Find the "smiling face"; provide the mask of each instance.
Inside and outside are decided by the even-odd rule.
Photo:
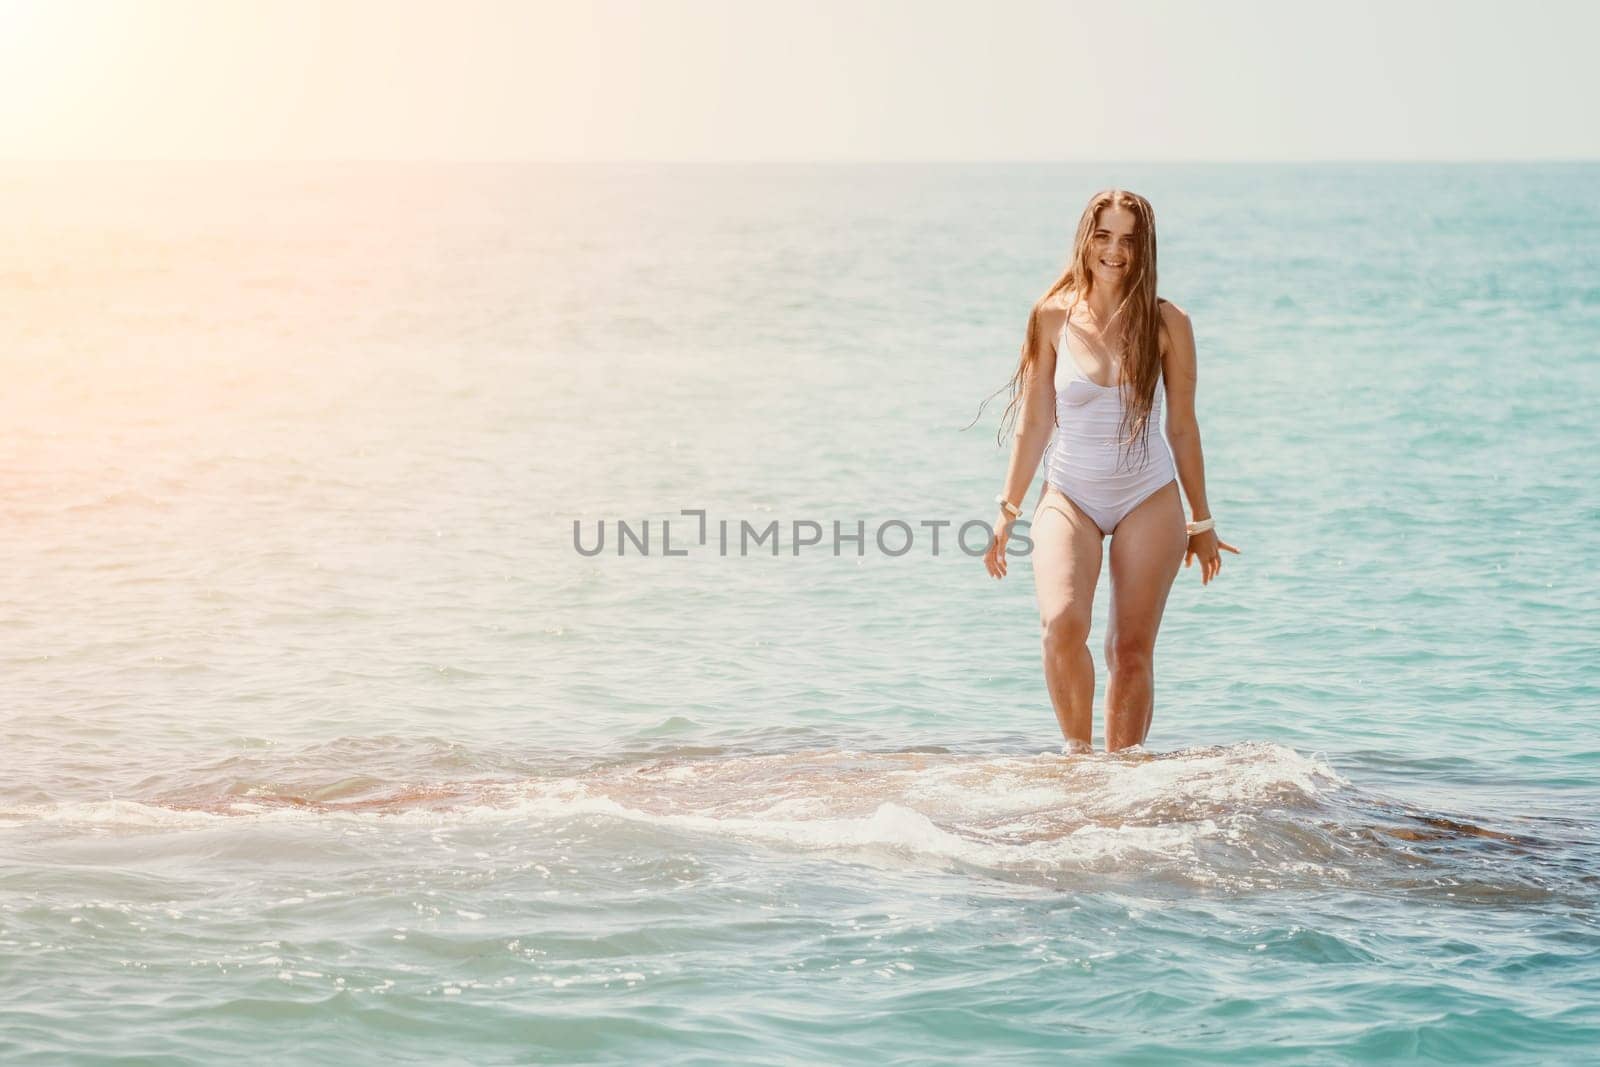
[[[1097,287],[1103,285],[1114,291],[1120,290],[1132,273],[1138,237],[1136,231],[1137,221],[1133,213],[1125,208],[1113,204],[1102,207],[1089,238],[1087,256],[1089,270]]]

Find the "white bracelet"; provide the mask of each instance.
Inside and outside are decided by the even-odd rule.
[[[1190,537],[1195,534],[1208,531],[1213,530],[1215,525],[1214,518],[1208,518],[1206,519],[1187,523],[1187,533]]]
[[[996,495],[995,500],[1001,507],[1004,512],[1014,519],[1018,518],[1021,514],[1021,510],[1020,506],[1014,505],[1007,500],[1002,492]]]

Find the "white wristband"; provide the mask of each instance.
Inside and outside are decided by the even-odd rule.
[[[1011,504],[1002,493],[996,495],[995,500],[1000,506],[1011,518],[1015,519],[1019,517],[1021,513],[1021,507],[1013,504]]]
[[[1187,523],[1187,534],[1191,536],[1195,534],[1208,531],[1213,530],[1215,525],[1214,518],[1208,518],[1206,519]]]

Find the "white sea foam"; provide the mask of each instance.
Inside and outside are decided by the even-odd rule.
[[[401,791],[393,801],[367,800],[358,805],[320,804],[261,788],[205,806],[117,800],[20,807],[0,812],[0,820],[135,831],[210,828],[244,822],[418,826],[438,832],[478,824],[598,817],[791,849],[1004,868],[1104,867],[1151,860],[1194,865],[1200,841],[1236,842],[1251,835],[1246,824],[1279,809],[1315,807],[1329,791],[1348,785],[1325,762],[1277,744],[1249,743],[1142,757],[1040,755],[1004,756],[827,750],[711,757],[665,757],[629,765],[609,765],[561,777]]]

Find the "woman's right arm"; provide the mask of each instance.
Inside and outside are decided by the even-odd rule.
[[[1032,311],[1032,334],[1035,339],[1035,353],[1025,379],[1007,472],[1002,491],[1006,500],[1020,507],[1031,485],[1054,428],[1056,340],[1065,321],[1065,310],[1039,304]],[[995,536],[985,557],[987,569],[992,576],[1002,579],[1006,572],[1005,545],[1015,519],[997,505],[997,517],[994,523]]]

